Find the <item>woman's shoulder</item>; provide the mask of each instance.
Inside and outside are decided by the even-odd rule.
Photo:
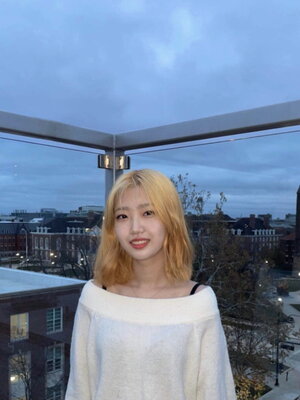
[[[199,292],[207,287],[208,286],[196,281],[190,280],[191,281],[187,281],[187,290],[190,290],[190,294],[198,293]]]
[[[103,292],[104,291],[102,287],[97,283],[93,280],[90,280],[86,282],[86,283],[83,287],[82,291],[80,296],[79,303],[81,303],[88,307],[93,305],[95,301],[95,296],[101,296],[101,292]]]

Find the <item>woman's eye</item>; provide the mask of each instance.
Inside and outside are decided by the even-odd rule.
[[[144,215],[146,216],[150,216],[155,214],[154,211],[150,210],[146,210],[148,211],[145,211]]]
[[[120,214],[116,216],[117,221],[118,220],[121,220],[126,218],[128,217],[124,214]]]

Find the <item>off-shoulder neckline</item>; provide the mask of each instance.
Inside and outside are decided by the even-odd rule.
[[[108,295],[109,296],[121,299],[132,301],[151,301],[155,302],[160,301],[176,301],[180,299],[185,299],[197,297],[205,292],[209,289],[211,289],[210,286],[206,285],[199,291],[194,293],[193,295],[188,295],[175,297],[157,298],[137,297],[124,295],[111,292],[105,289],[104,289],[93,282],[93,280],[88,281],[94,288],[99,290],[99,291]]]
[[[90,280],[85,286],[81,295],[80,303],[95,312],[95,315],[101,315],[106,317],[124,321],[151,324],[169,324],[188,323],[203,320],[214,316],[218,313],[217,300],[211,287],[207,286],[193,295],[189,295],[180,297],[162,298],[143,298],[126,296],[110,292],[98,286]]]

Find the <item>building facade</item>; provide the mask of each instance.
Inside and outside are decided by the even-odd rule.
[[[295,249],[293,263],[293,273],[295,276],[299,276],[300,272],[300,185],[297,192],[296,214],[296,218],[295,237]]]
[[[67,261],[80,263],[81,259],[86,256],[91,255],[96,253],[100,231],[99,225],[103,215],[93,214],[89,218],[83,217],[75,217],[55,218],[48,222],[37,227],[36,231],[32,233],[32,256],[49,265],[54,264],[62,258]]]
[[[0,222],[0,258],[3,263],[10,263],[15,260],[21,257],[24,258],[30,256],[32,247],[31,240],[31,233],[36,230],[37,224],[33,223],[13,222],[6,221],[8,222]]]
[[[0,291],[0,374],[1,378],[0,395],[1,400],[63,400],[69,372],[69,365],[70,343],[74,317],[80,293],[85,282],[77,280],[42,274],[5,268],[0,268],[0,277],[2,284]]]
[[[251,256],[256,257],[264,250],[273,250],[279,247],[279,245],[281,234],[276,231],[270,224],[268,215],[257,217],[251,213],[249,217],[237,219],[230,229],[232,235],[240,237],[244,246],[247,250]]]

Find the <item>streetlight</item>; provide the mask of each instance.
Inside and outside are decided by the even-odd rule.
[[[51,265],[55,265],[57,260],[54,259],[57,259],[57,254],[54,253],[56,252],[51,251],[50,254],[50,259]]]

